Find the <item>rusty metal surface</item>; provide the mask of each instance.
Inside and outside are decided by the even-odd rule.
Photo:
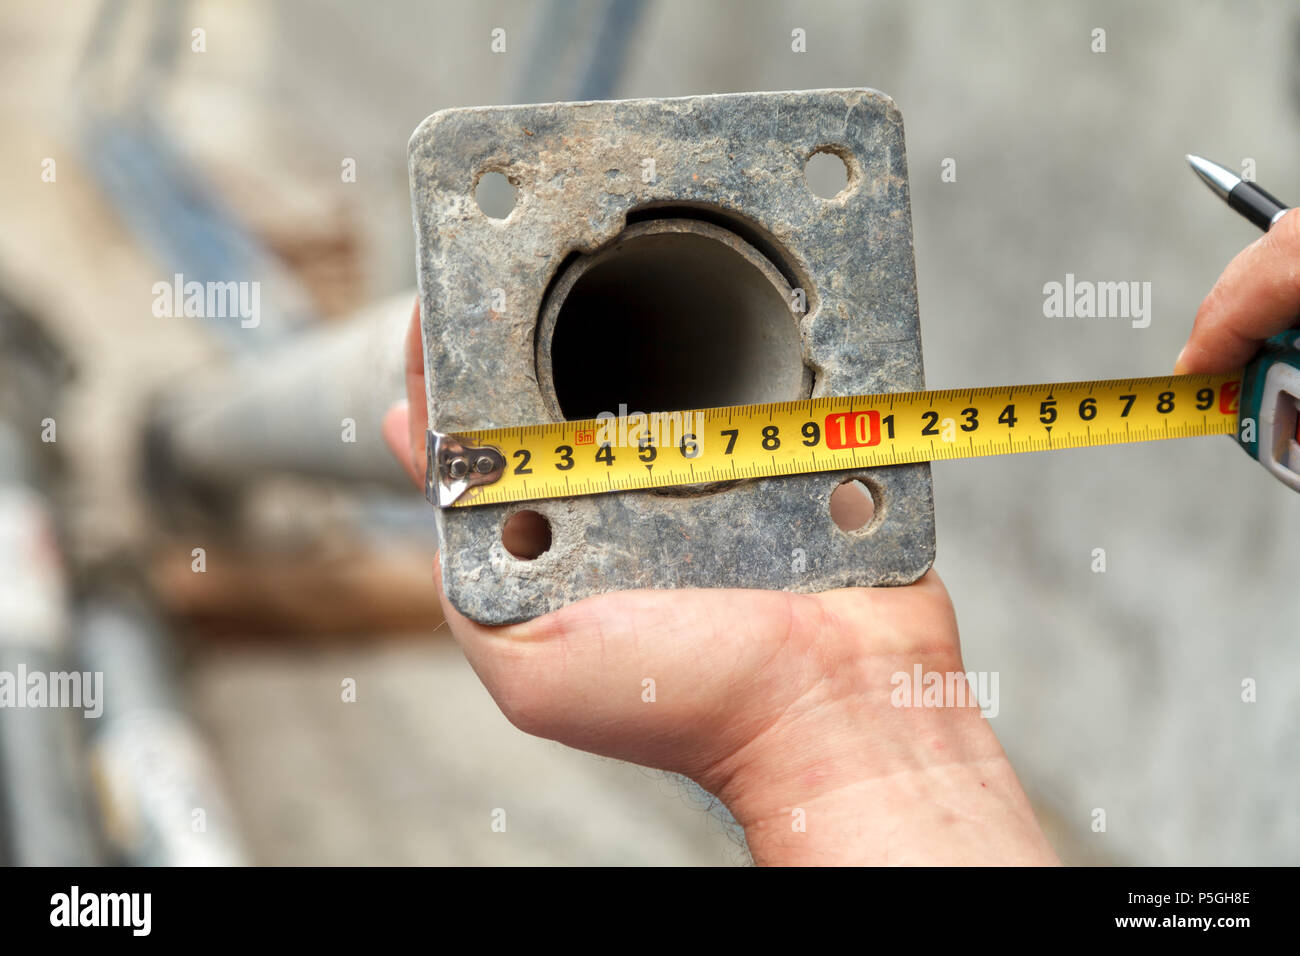
[[[554,396],[539,381],[538,329],[546,294],[572,254],[592,254],[614,242],[630,222],[696,218],[730,230],[772,260],[790,286],[806,290],[807,314],[793,313],[815,396],[924,388],[902,121],[890,98],[872,90],[836,90],[446,110],[426,119],[411,138],[410,159],[430,424],[441,432],[556,420]],[[934,525],[929,466],[923,464],[855,472],[756,480],[686,495],[640,492],[438,512],[438,530],[445,590],[459,611],[494,625],[527,619],[593,594],[625,588],[754,587],[809,592],[850,585],[899,585],[918,579],[934,560]],[[828,498],[839,482],[861,474],[877,494],[877,517],[863,532],[845,533],[831,522]],[[552,547],[533,561],[515,559],[502,546],[502,526],[510,514],[523,508],[543,513],[551,527]],[[848,186],[831,200],[814,195],[803,175],[804,161],[820,150],[841,156],[849,170]],[[516,205],[504,220],[486,217],[473,198],[480,175],[502,172],[516,188]],[[646,158],[654,159],[653,182],[642,176]]]

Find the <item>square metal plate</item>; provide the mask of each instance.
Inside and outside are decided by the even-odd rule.
[[[630,222],[691,215],[733,230],[778,262],[790,283],[805,291],[807,314],[795,316],[814,396],[923,389],[924,385],[902,120],[890,98],[862,88],[446,110],[424,120],[409,143],[429,421],[440,432],[553,421],[555,403],[539,384],[537,328],[547,290],[574,254],[592,253],[613,242]],[[811,592],[852,585],[902,585],[916,580],[930,567],[935,550],[930,466],[919,464],[869,470],[752,480],[693,495],[638,492],[440,511],[438,529],[445,592],[462,614],[494,625],[528,619],[590,595],[628,588],[737,587]],[[862,476],[876,497],[876,516],[864,530],[846,534],[830,520],[829,495],[841,482]],[[552,546],[535,560],[517,560],[502,545],[502,527],[513,511],[539,511],[551,524]],[[805,180],[804,163],[817,152],[833,152],[847,165],[848,186],[832,199],[818,198]],[[474,200],[475,184],[487,172],[502,172],[516,188],[516,204],[504,220],[487,217]]]

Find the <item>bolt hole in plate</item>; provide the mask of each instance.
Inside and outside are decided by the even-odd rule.
[[[830,495],[829,506],[832,520],[839,529],[847,533],[865,533],[869,531],[877,512],[876,492],[863,479],[851,479],[839,484]]]
[[[902,122],[889,97],[867,89],[444,110],[425,121],[412,137],[410,156],[430,423],[441,432],[540,422],[620,409],[647,411],[924,388]],[[933,510],[928,464],[872,469],[868,483],[875,515],[850,534],[833,521],[834,476],[806,475],[728,483],[715,493],[677,496],[635,492],[528,502],[549,531],[549,549],[521,548],[515,556],[502,529],[522,513],[508,504],[438,511],[438,529],[445,593],[462,614],[489,625],[524,620],[590,595],[623,588],[750,587],[811,591],[851,585],[897,585],[919,579],[934,559]],[[468,198],[465,185],[483,170],[500,171],[516,201],[503,219],[488,217]],[[844,168],[833,202],[814,197],[805,162],[821,154]],[[792,276],[806,296],[807,313],[791,308]]]
[[[505,174],[498,171],[488,171],[481,175],[476,184],[474,191],[474,198],[480,210],[490,218],[501,220],[508,218],[517,203],[517,191]]]
[[[804,164],[804,175],[809,187],[816,196],[823,199],[832,200],[837,198],[848,189],[850,182],[850,169],[847,161],[838,151],[828,148],[824,148],[813,153]]]
[[[505,549],[515,558],[525,561],[535,560],[550,549],[552,542],[550,525],[545,517],[536,511],[526,509],[514,513],[507,518],[502,528],[502,542]]]

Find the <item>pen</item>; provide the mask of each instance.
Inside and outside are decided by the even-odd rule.
[[[1252,182],[1244,180],[1225,167],[1198,156],[1187,154],[1186,159],[1200,178],[1231,207],[1263,231],[1267,231],[1289,208],[1269,193]]]
[[[1236,439],[1243,449],[1278,479],[1296,491],[1300,491],[1300,330],[1294,329],[1272,337],[1244,369],[1236,398],[1238,406],[1238,429]],[[1188,154],[1186,158],[1200,178],[1235,210],[1265,232],[1289,209],[1265,190],[1240,178],[1229,170],[1204,158]]]

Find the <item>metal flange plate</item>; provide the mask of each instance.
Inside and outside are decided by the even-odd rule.
[[[556,420],[556,400],[539,335],[547,295],[577,255],[595,254],[614,244],[629,225],[660,219],[695,220],[726,230],[772,261],[807,311],[792,311],[813,396],[924,389],[902,121],[890,98],[872,90],[832,90],[446,110],[429,117],[411,137],[410,164],[418,259],[429,422],[440,433]],[[629,588],[732,587],[819,591],[841,586],[910,584],[930,567],[934,553],[933,505],[928,464],[747,481],[685,495],[648,491],[437,512],[444,590],[461,613],[489,625],[525,620],[596,593]],[[829,497],[840,482],[858,476],[873,489],[877,514],[863,530],[843,532],[830,519]],[[504,522],[524,507],[542,513],[551,528],[551,547],[532,561],[512,557],[501,540]],[[848,185],[832,199],[818,198],[804,177],[805,162],[819,151],[838,155],[848,169]],[[486,216],[473,198],[477,182],[488,172],[504,173],[516,190],[515,206],[504,220]]]

